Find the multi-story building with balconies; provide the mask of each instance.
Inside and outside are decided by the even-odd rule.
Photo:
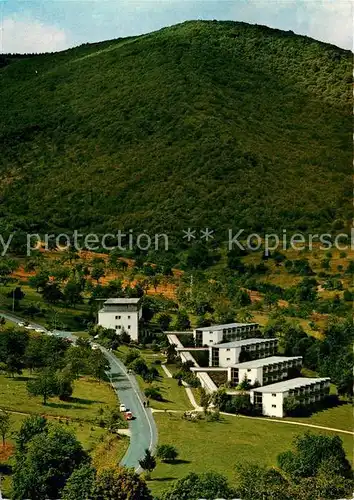
[[[278,339],[274,338],[270,339],[266,338],[249,338],[226,343],[216,344],[209,347],[209,366],[231,367],[243,361],[268,357],[276,354],[277,350]]]
[[[247,380],[249,384],[253,385],[257,382],[261,386],[284,380],[299,375],[302,365],[302,357],[271,356],[264,358],[252,360],[237,364],[228,368],[228,381],[235,385],[237,385],[245,379]]]
[[[283,418],[285,416],[284,403],[287,397],[293,396],[298,401],[300,405],[309,405],[322,400],[329,394],[330,388],[330,378],[303,378],[296,378],[253,389],[250,392],[250,399],[252,404],[261,411],[262,414],[266,416]]]
[[[229,324],[215,325],[206,327],[196,328],[194,331],[194,337],[196,346],[208,346],[227,341],[240,340],[252,336],[256,336],[259,331],[259,325],[256,323],[231,323]]]

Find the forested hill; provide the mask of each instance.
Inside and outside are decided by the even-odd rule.
[[[197,21],[184,23],[147,35],[83,46],[60,53],[24,58],[3,56],[0,72],[0,99],[3,104],[0,119],[1,164],[0,171],[1,191],[0,195],[1,229],[60,230],[74,229],[102,231],[121,229],[178,231],[187,227],[266,229],[297,228],[302,230],[329,229],[335,219],[337,228],[351,217],[352,108],[351,95],[352,53],[348,51],[288,32],[236,22]]]

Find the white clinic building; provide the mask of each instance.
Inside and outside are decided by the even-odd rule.
[[[197,346],[210,346],[225,341],[239,340],[256,334],[259,330],[259,324],[255,323],[231,323],[227,324],[215,325],[206,327],[196,328],[193,333],[196,345]]]
[[[212,345],[209,348],[209,367],[232,367],[240,362],[240,355],[245,352],[250,359],[257,359],[275,355],[277,351],[278,339],[276,338],[249,338],[231,342]]]
[[[237,385],[245,379],[252,385],[257,381],[261,386],[287,379],[292,371],[300,371],[302,366],[302,357],[269,356],[265,358],[255,359],[234,365],[228,368],[228,381],[233,383],[233,385]]]
[[[98,313],[98,325],[108,329],[114,329],[118,335],[125,330],[130,336],[132,340],[139,340],[139,321],[142,316],[142,298],[110,298],[105,301],[102,308]]]
[[[301,404],[306,405],[322,400],[329,394],[330,386],[330,378],[296,378],[272,384],[250,390],[250,398],[251,402],[256,408],[260,409],[264,416],[283,418],[285,414],[283,407],[285,399],[290,396],[295,397]]]

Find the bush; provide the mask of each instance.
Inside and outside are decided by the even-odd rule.
[[[250,401],[249,395],[245,394],[239,394],[241,395],[234,396],[225,403],[222,409],[228,413],[251,415],[255,412],[252,404]]]
[[[157,401],[163,401],[163,397],[159,389],[152,387],[150,387],[145,389],[144,393],[146,397]]]
[[[191,372],[190,371],[178,370],[180,371],[174,373],[173,376],[174,379],[182,380],[192,387],[196,387],[195,388],[200,386],[200,382],[198,378]]]
[[[156,456],[162,460],[163,461],[167,461],[167,462],[176,460],[178,453],[177,449],[172,445],[164,444],[157,446],[156,452]]]
[[[125,358],[125,363],[126,365],[130,365],[133,361],[140,357],[140,354],[138,350],[136,349],[130,349],[127,354]]]

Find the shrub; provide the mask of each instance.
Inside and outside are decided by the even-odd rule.
[[[150,387],[145,389],[144,393],[147,398],[149,398],[153,399],[157,401],[163,401],[163,397],[159,389],[152,387]]]
[[[177,449],[172,445],[167,444],[164,444],[157,446],[156,452],[156,456],[162,460],[163,461],[172,461],[172,462],[177,459],[178,453]]]

